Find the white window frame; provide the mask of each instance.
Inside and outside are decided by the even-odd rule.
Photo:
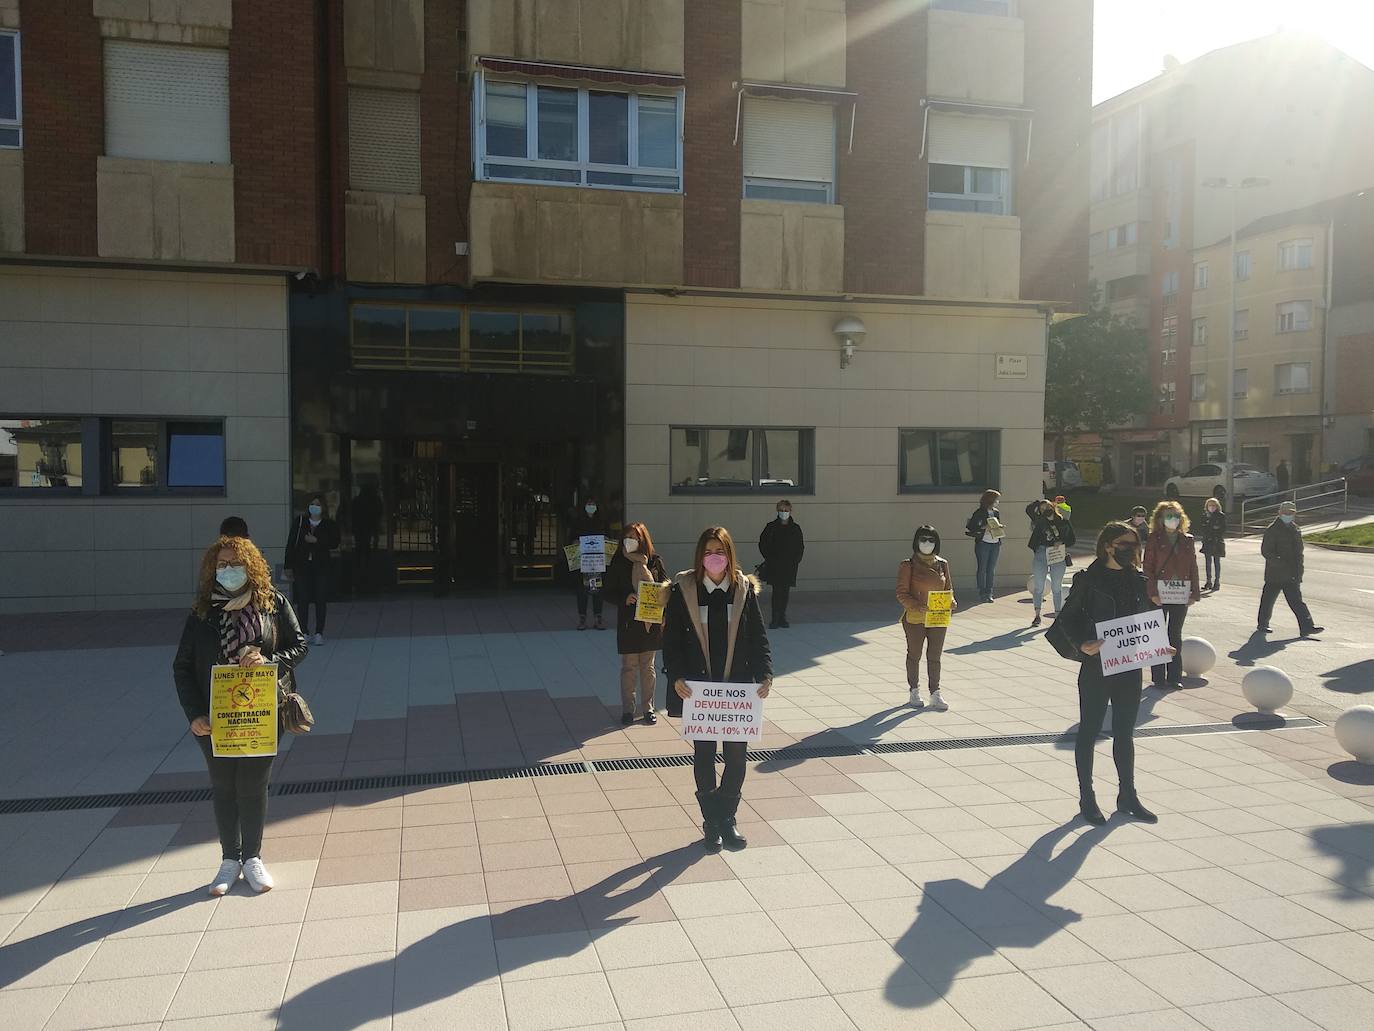
[[[1293,362],[1291,363],[1280,363],[1275,366],[1275,392],[1276,396],[1308,393],[1312,393],[1312,381],[1311,362]],[[1307,386],[1300,389],[1291,386],[1291,373],[1289,374],[1290,386],[1285,388],[1282,384],[1283,371],[1301,367],[1306,369]]]
[[[1207,378],[1205,373],[1193,373],[1190,378],[1190,400],[1194,402],[1206,400],[1206,396]]]
[[[619,84],[607,83],[605,89],[502,77],[489,77],[483,72],[473,76],[474,117],[473,122],[474,175],[477,180],[535,185],[667,194],[681,194],[683,190],[683,136],[684,90],[668,88],[629,88]],[[489,81],[520,86],[526,90],[526,154],[538,154],[538,123],[537,90],[538,86],[575,91],[577,95],[577,143],[579,160],[570,162],[526,157],[513,157],[486,154],[486,86]],[[589,160],[589,92],[621,94],[629,98],[628,123],[628,152],[634,162],[638,162],[639,96],[648,96],[672,99],[675,103],[676,123],[675,167],[671,169],[658,167],[594,163]],[[574,171],[579,174],[576,182],[493,175],[487,174],[487,164]],[[677,179],[675,188],[615,183],[611,184],[588,182],[588,173],[650,176]]]
[[[778,200],[778,198],[752,196],[750,187],[779,188],[801,190],[814,189],[818,195],[814,198],[794,198],[784,202],[795,203],[834,204],[834,183],[817,180],[797,179],[780,179],[757,177],[744,177],[744,198],[749,199]]]
[[[1194,275],[1193,290],[1207,289],[1209,285],[1209,264],[1205,261],[1194,263],[1193,270]]]
[[[992,166],[978,165],[955,165],[938,161],[931,165],[939,164],[943,167],[963,168],[965,192],[960,194],[943,193],[928,190],[927,199],[928,210],[944,210],[967,214],[996,215],[1011,215],[1011,170]],[[973,193],[972,186],[974,169],[999,172],[1001,176],[1001,191],[997,194]],[[1000,203],[1002,209],[996,212],[984,211],[967,211],[956,208],[942,208],[930,202],[934,200],[944,200],[979,203]]]
[[[1243,399],[1248,398],[1248,368],[1242,368],[1233,370],[1232,395],[1232,399]],[[1238,382],[1243,385],[1238,389]]]
[[[1296,300],[1282,303],[1277,306],[1276,321],[1276,332],[1282,334],[1310,331],[1312,323],[1313,304],[1311,300]],[[1304,318],[1299,322],[1299,313],[1305,313]]]
[[[1192,345],[1195,347],[1205,347],[1207,343],[1207,321],[1206,317],[1199,317],[1191,319],[1192,331]]]
[[[0,38],[9,37],[13,38],[14,58],[14,80],[16,119],[0,119],[0,129],[15,130],[18,134],[18,141],[13,144],[0,143],[0,149],[23,149],[23,108],[21,40],[19,31],[0,29]]]
[[[1311,269],[1313,260],[1313,240],[1309,238],[1296,238],[1290,240],[1282,241],[1279,245],[1279,271],[1282,272]]]
[[[1246,281],[1250,279],[1252,272],[1251,254],[1249,250],[1236,251],[1233,275],[1237,281]]]
[[[1177,363],[1177,349],[1173,347],[1164,347],[1161,352],[1163,365],[1172,365]]]
[[[1249,308],[1244,309],[1237,309],[1234,313],[1233,321],[1234,325],[1234,339],[1239,340],[1248,339],[1249,331]]]

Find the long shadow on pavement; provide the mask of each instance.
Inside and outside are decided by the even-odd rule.
[[[1374,823],[1340,824],[1316,828],[1310,832],[1310,837],[1324,853],[1340,860],[1342,864],[1341,874],[1335,879],[1342,885],[1342,894],[1345,898],[1368,900],[1367,893],[1374,889],[1374,831]]]
[[[1374,659],[1367,659],[1320,674],[1325,688],[1342,693],[1355,694],[1374,692]]]

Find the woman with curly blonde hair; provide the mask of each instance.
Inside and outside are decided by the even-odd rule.
[[[1150,518],[1144,549],[1143,570],[1150,601],[1163,609],[1166,619],[1169,643],[1177,651],[1172,661],[1152,667],[1152,684],[1162,688],[1177,688],[1181,686],[1182,672],[1181,646],[1183,626],[1189,606],[1201,598],[1195,537],[1189,533],[1190,519],[1178,501],[1166,500],[1157,504]]]
[[[272,584],[270,569],[257,547],[247,538],[222,536],[205,552],[200,564],[197,593],[183,630],[173,669],[177,693],[192,732],[206,759],[223,861],[208,889],[211,895],[223,896],[242,875],[254,892],[263,893],[274,886],[260,856],[273,757],[215,757],[210,741],[210,684],[212,666],[231,664],[248,667],[277,662],[279,684],[292,691],[292,671],[307,656],[307,644],[291,606]]]

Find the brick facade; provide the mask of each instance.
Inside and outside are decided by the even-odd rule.
[[[849,22],[847,60],[849,88],[859,94],[852,153],[848,153],[848,109],[842,109],[839,119],[838,199],[845,209],[845,287],[847,292],[915,295],[923,292],[927,166],[920,156],[921,98],[925,93],[923,54],[926,49],[926,13],[923,5],[894,5],[888,0],[849,0],[847,7]]]
[[[28,253],[89,257],[97,254],[96,162],[104,149],[102,43],[89,0],[45,0],[23,5],[25,238]]]
[[[427,277],[430,283],[462,284],[466,279],[469,259],[455,255],[454,243],[469,241],[468,206],[472,180],[470,150],[471,97],[470,78],[464,73],[464,47],[465,3],[431,1],[425,4],[425,70],[421,80],[421,177],[426,206]]]
[[[736,288],[740,281],[740,203],[742,192],[742,148],[734,144],[737,93],[732,84],[741,78],[740,36],[741,30],[740,0],[691,0],[685,6],[685,56],[686,102],[684,132],[684,279],[687,286]]]
[[[1334,393],[1330,415],[1369,416],[1374,400],[1374,332],[1339,336],[1335,341],[1334,354]]]
[[[1149,227],[1151,254],[1151,277],[1148,287],[1150,303],[1148,342],[1155,395],[1151,403],[1149,425],[1155,428],[1183,429],[1188,426],[1191,408],[1189,398],[1193,280],[1193,257],[1191,247],[1185,243],[1193,238],[1193,205],[1196,192],[1189,184],[1196,182],[1194,145],[1188,142],[1156,153],[1150,161],[1149,181],[1160,185],[1151,191],[1152,209]],[[1180,188],[1178,211],[1180,225],[1175,228],[1176,245],[1164,247],[1164,235],[1169,218],[1166,184],[1170,162],[1177,162]],[[1164,318],[1177,316],[1178,333],[1175,345],[1178,353],[1172,365],[1163,363],[1163,338]],[[1166,312],[1163,299],[1163,276],[1171,271],[1178,274],[1177,304]],[[1161,386],[1171,382],[1177,386],[1173,411],[1159,411],[1158,393]],[[1225,344],[1224,330],[1220,341]]]

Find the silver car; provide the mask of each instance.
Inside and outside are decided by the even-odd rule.
[[[1182,475],[1169,478],[1165,485],[1165,493],[1168,498],[1175,499],[1182,497],[1214,497],[1225,499],[1227,463],[1205,463],[1194,467]],[[1235,463],[1234,478],[1235,496],[1245,498],[1253,498],[1278,492],[1278,481],[1269,473],[1249,463]]]

